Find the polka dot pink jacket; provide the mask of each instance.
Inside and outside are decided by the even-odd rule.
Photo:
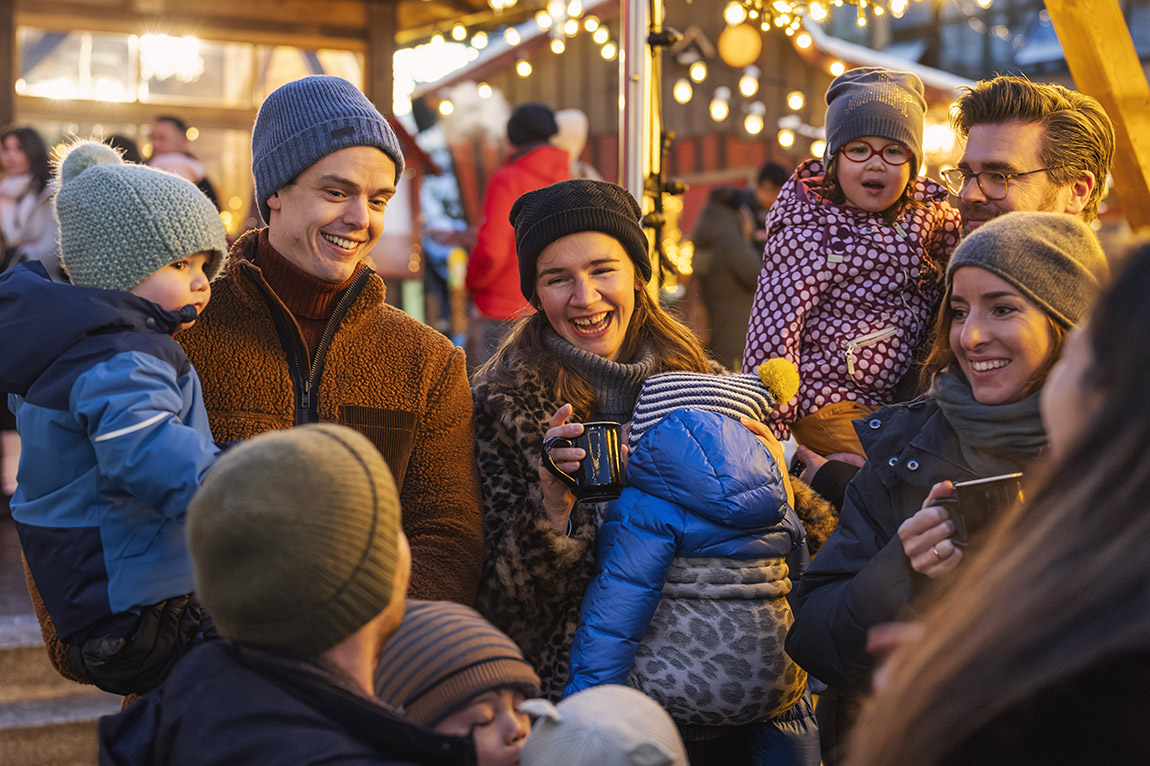
[[[948,204],[945,188],[928,178],[912,181],[913,194],[924,206],[911,209],[892,227],[881,215],[825,201],[819,192],[824,170],[820,160],[809,160],[798,167],[771,208],[767,220],[767,239],[744,351],[743,370],[774,357],[786,357],[797,366],[802,383],[797,398],[773,411],[772,426],[781,439],[787,437],[791,423],[831,403],[851,400],[870,405],[886,405],[897,382],[908,371],[913,350],[931,324],[941,298],[942,285],[934,275],[942,272],[959,238],[959,213]]]

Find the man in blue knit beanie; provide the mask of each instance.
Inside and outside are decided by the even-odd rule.
[[[472,455],[471,405],[463,353],[437,332],[384,302],[384,281],[371,270],[369,257],[384,231],[384,215],[404,173],[404,152],[390,123],[352,83],[334,76],[309,76],[272,91],[259,110],[252,133],[252,168],[258,205],[267,227],[243,234],[233,245],[209,309],[194,328],[180,338],[203,380],[204,396],[213,432],[220,442],[248,439],[261,432],[317,422],[341,423],[363,433],[382,453],[396,479],[404,511],[403,525],[413,552],[412,596],[472,603],[482,556],[482,534]]]

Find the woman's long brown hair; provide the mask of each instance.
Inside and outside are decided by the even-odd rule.
[[[1084,389],[1099,391],[1101,403],[1061,459],[1047,470],[1041,487],[1027,505],[1014,509],[993,532],[985,547],[965,563],[946,593],[924,618],[925,638],[897,655],[900,663],[885,687],[872,698],[859,718],[848,750],[850,766],[932,766],[994,718],[1052,684],[1076,676],[1098,661],[1150,648],[1150,452],[1150,397],[1145,393],[1150,367],[1150,245],[1133,254],[1126,269],[1101,298],[1085,329],[1093,359],[1081,382]]]

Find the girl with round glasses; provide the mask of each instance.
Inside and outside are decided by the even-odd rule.
[[[744,352],[743,369],[752,369],[771,357],[784,356],[798,367],[802,383],[797,399],[776,409],[772,425],[781,439],[792,433],[800,444],[822,455],[845,452],[864,455],[851,422],[902,397],[895,388],[908,371],[916,348],[926,335],[941,296],[941,278],[959,235],[959,214],[948,204],[946,188],[917,174],[921,163],[925,104],[922,81],[914,74],[874,67],[853,69],[836,78],[827,91],[826,160],[808,160],[799,166],[771,208],[767,220],[767,240]]]

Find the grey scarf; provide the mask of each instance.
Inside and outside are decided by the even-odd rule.
[[[545,341],[549,349],[565,364],[581,373],[596,391],[599,414],[603,419],[624,423],[631,419],[643,381],[654,372],[657,361],[651,349],[640,349],[632,363],[617,363],[574,346],[551,329],[545,335]]]
[[[958,436],[960,450],[969,467],[979,476],[990,476],[1010,470],[1023,470],[1045,450],[1047,442],[1039,411],[1039,391],[1019,401],[997,405],[984,405],[975,400],[970,386],[960,375],[948,370],[937,375],[934,380],[931,393],[938,403],[943,414]]]

